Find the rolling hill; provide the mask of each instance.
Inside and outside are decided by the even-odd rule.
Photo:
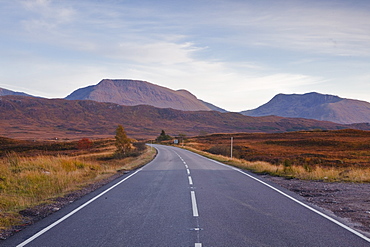
[[[337,96],[329,95],[325,95],[312,92],[314,93],[300,94],[279,94],[274,97],[267,103],[255,109],[241,112],[243,115],[252,116],[267,116],[272,115],[284,117],[313,119],[325,121],[330,121],[343,124],[362,123],[370,123],[370,103],[363,101],[341,98]]]
[[[131,138],[153,138],[159,135],[163,128],[169,135],[184,134],[188,136],[210,133],[262,132],[281,132],[299,130],[355,128],[359,129],[370,130],[370,124],[351,125],[337,124],[329,122],[308,119],[286,118],[273,116],[263,117],[251,117],[236,113],[223,113],[215,111],[183,111],[166,108],[158,108],[146,105],[132,106],[125,106],[113,103],[107,103],[84,100],[47,99],[19,96],[1,96],[0,101],[0,136],[22,139],[36,139],[63,138],[76,139],[84,137],[94,138],[107,137],[113,137],[118,124],[122,124]]]

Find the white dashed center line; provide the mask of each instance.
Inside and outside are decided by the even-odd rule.
[[[189,184],[192,185],[193,185],[192,177],[190,176],[188,176]]]
[[[198,217],[199,215],[197,206],[195,192],[193,191],[191,191],[191,197],[192,203],[193,215],[194,217]]]
[[[196,199],[194,188],[192,187],[193,183],[192,177],[190,175],[190,170],[187,164],[184,160],[179,154],[175,152],[181,160],[183,163],[186,169],[188,177],[189,185],[191,185],[191,199],[193,215],[194,217],[199,217],[199,214]],[[198,218],[196,218],[197,220],[197,225],[198,227],[194,228],[195,231],[197,231],[197,243],[195,243],[194,247],[202,247],[202,243],[199,243],[199,230],[200,232],[201,228],[199,228],[199,224]]]

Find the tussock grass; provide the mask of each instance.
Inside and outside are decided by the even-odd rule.
[[[362,183],[370,183],[370,131],[365,131],[346,129],[347,130],[327,131],[302,131],[270,134],[264,133],[250,133],[218,134],[195,137],[187,140],[186,145],[196,149],[201,150],[209,156],[213,154],[227,156],[221,159],[226,163],[258,173],[263,173],[290,178],[328,181],[333,182],[338,181]],[[233,153],[234,159],[230,160],[230,137],[233,137]],[[220,156],[212,156],[217,158],[221,160]]]
[[[232,158],[213,154],[190,147],[185,148],[189,150],[195,152],[204,156],[230,165],[260,174],[267,174],[275,176],[279,176],[289,178],[294,178],[306,180],[320,180],[330,182],[347,182],[366,183],[370,183],[370,167],[336,167],[314,166],[306,166],[296,165],[287,161],[282,164],[276,165],[262,161],[256,161],[252,162],[241,159]]]
[[[136,157],[130,157],[123,159],[106,159],[113,154],[105,153],[100,155],[95,154],[90,156],[86,155],[82,157],[60,156],[49,156],[41,155],[34,157],[22,157],[14,153],[7,154],[4,158],[0,159],[0,230],[22,223],[22,217],[18,212],[24,209],[47,202],[52,199],[82,188],[82,187],[115,174],[121,170],[132,170],[145,164],[151,160],[155,155],[155,151],[147,147],[143,153]]]

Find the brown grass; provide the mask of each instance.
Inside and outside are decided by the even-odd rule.
[[[141,166],[149,162],[155,156],[155,151],[147,147],[143,153],[135,157],[129,157],[122,159],[112,159],[114,148],[105,145],[99,154],[96,149],[92,154],[78,152],[74,154],[64,155],[53,155],[22,156],[14,152],[8,154],[0,160],[0,230],[22,222],[22,217],[18,212],[24,209],[47,202],[57,197],[62,196],[73,191],[113,175],[122,170],[131,170]]]
[[[230,134],[221,134],[197,137],[188,140],[186,145],[200,151],[204,154],[213,158],[220,159],[229,164],[258,173],[265,173],[278,176],[303,179],[333,181],[358,182],[370,182],[370,131],[346,130],[339,131],[325,131],[295,132],[275,134],[251,134],[243,133],[232,135],[234,138],[234,146],[233,153],[236,158],[230,159]]]
[[[325,167],[317,166],[311,169],[297,165],[276,165],[263,161],[248,161],[241,159],[227,157],[227,156],[212,154],[189,147],[185,147],[186,149],[200,154],[206,157],[240,168],[245,169],[260,174],[266,174],[290,178],[296,178],[306,180],[320,180],[330,182],[338,182],[340,181],[345,182],[370,183],[370,167],[366,168],[353,168]]]

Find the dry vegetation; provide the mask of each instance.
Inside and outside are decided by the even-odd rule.
[[[331,181],[362,182],[370,182],[370,131],[348,130],[340,130],[338,131],[313,131],[295,132],[271,134],[252,134],[244,133],[229,135],[231,134],[221,134],[197,137],[188,140],[187,146],[200,150],[209,154],[219,155],[217,158],[229,164],[253,171],[253,172],[293,178],[316,180]],[[233,154],[234,159],[230,160],[230,137],[233,136],[234,143]]]
[[[156,137],[162,128],[166,125],[166,132],[170,135],[175,135],[179,133],[184,133],[189,136],[198,135],[202,133],[270,132],[270,133],[305,130],[319,129],[335,130],[349,128],[370,130],[370,124],[366,123],[347,125],[309,119],[286,118],[274,116],[256,117],[251,117],[236,113],[222,113],[214,111],[182,111],[169,108],[156,108],[148,105],[126,106],[109,103],[81,100],[48,99],[20,96],[1,96],[0,101],[0,135],[12,138],[42,140],[56,138],[68,138],[73,140],[85,137],[94,138],[103,138],[112,136],[115,131],[115,126],[122,124],[130,135],[136,138],[150,139]]]
[[[146,148],[144,143],[135,143],[136,151],[131,153],[129,157],[117,159],[114,154],[115,149],[114,144],[114,140],[98,140],[93,142],[93,148],[84,150],[78,149],[78,142],[36,142],[18,141],[4,138],[0,138],[0,148],[4,151],[0,153],[0,232],[12,226],[23,223],[27,220],[19,213],[24,209],[50,202],[56,197],[60,197],[72,191],[78,190],[91,184],[121,172],[139,167],[148,162],[153,158],[155,151],[149,148]]]

